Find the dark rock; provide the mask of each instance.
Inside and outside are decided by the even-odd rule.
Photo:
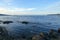
[[[24,24],[28,24],[30,22],[24,21],[20,23]]]
[[[57,38],[57,34],[52,28],[49,32],[49,37],[52,38]]]
[[[13,21],[4,21],[3,24],[6,24],[13,23]]]
[[[21,34],[21,38],[25,39],[27,37],[23,34]]]
[[[58,33],[60,33],[60,27],[58,30]]]

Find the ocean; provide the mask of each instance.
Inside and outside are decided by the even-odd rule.
[[[60,28],[60,17],[55,15],[22,15],[18,16],[0,16],[0,20],[5,21],[13,21],[13,23],[7,24],[2,24],[1,22],[0,26],[3,27],[5,27],[7,30],[10,36],[11,35],[15,37],[20,36],[24,34],[25,35],[33,35],[35,32],[35,34],[39,34],[41,32],[47,32],[51,29],[58,30],[56,29]],[[23,21],[26,21],[30,23],[27,24],[25,24],[19,23]]]

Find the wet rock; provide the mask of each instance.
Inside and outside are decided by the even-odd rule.
[[[22,37],[24,39],[27,37],[23,34]]]
[[[13,23],[13,21],[4,21],[3,24],[6,24]]]
[[[58,30],[58,33],[60,33],[60,27]]]
[[[45,35],[42,33],[39,34],[41,35],[34,35],[32,38],[32,40],[48,40],[46,39],[45,39]]]
[[[43,32],[42,32],[38,35],[34,35],[32,38],[32,40],[45,40],[45,36]]]
[[[56,39],[58,38],[56,37],[58,37],[56,32],[52,29],[51,29],[48,34],[49,36],[49,38]]]
[[[40,35],[40,40],[48,40],[47,36],[45,36],[44,32],[41,32]]]
[[[39,40],[39,38],[40,40],[39,35],[34,35],[32,38],[32,40]]]
[[[23,24],[28,24],[30,22],[24,21],[20,22]]]
[[[5,40],[9,39],[8,38],[8,32],[4,27],[0,27],[0,39]]]
[[[43,32],[40,33],[40,34],[43,38],[45,36]]]

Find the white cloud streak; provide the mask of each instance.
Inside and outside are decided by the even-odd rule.
[[[22,14],[26,14],[27,11],[27,14],[29,10],[30,11],[35,10],[35,8],[11,8],[13,9],[9,8],[4,8],[0,7],[0,13],[3,14],[7,14],[14,15],[18,14],[16,15]]]
[[[60,13],[60,1],[55,3],[54,3],[50,5],[43,10],[43,12],[46,12],[48,14],[55,14]]]

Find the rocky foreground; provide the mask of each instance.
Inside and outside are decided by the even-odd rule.
[[[49,32],[45,33],[44,32],[40,32],[40,34],[33,34],[33,36],[25,37],[28,36],[28,35],[25,36],[23,32],[23,35],[21,35],[20,37],[13,37],[13,36],[9,36],[8,31],[4,27],[0,27],[0,40],[60,40],[60,29],[57,30],[57,31],[56,31],[52,29]],[[31,35],[29,34],[29,35]]]

